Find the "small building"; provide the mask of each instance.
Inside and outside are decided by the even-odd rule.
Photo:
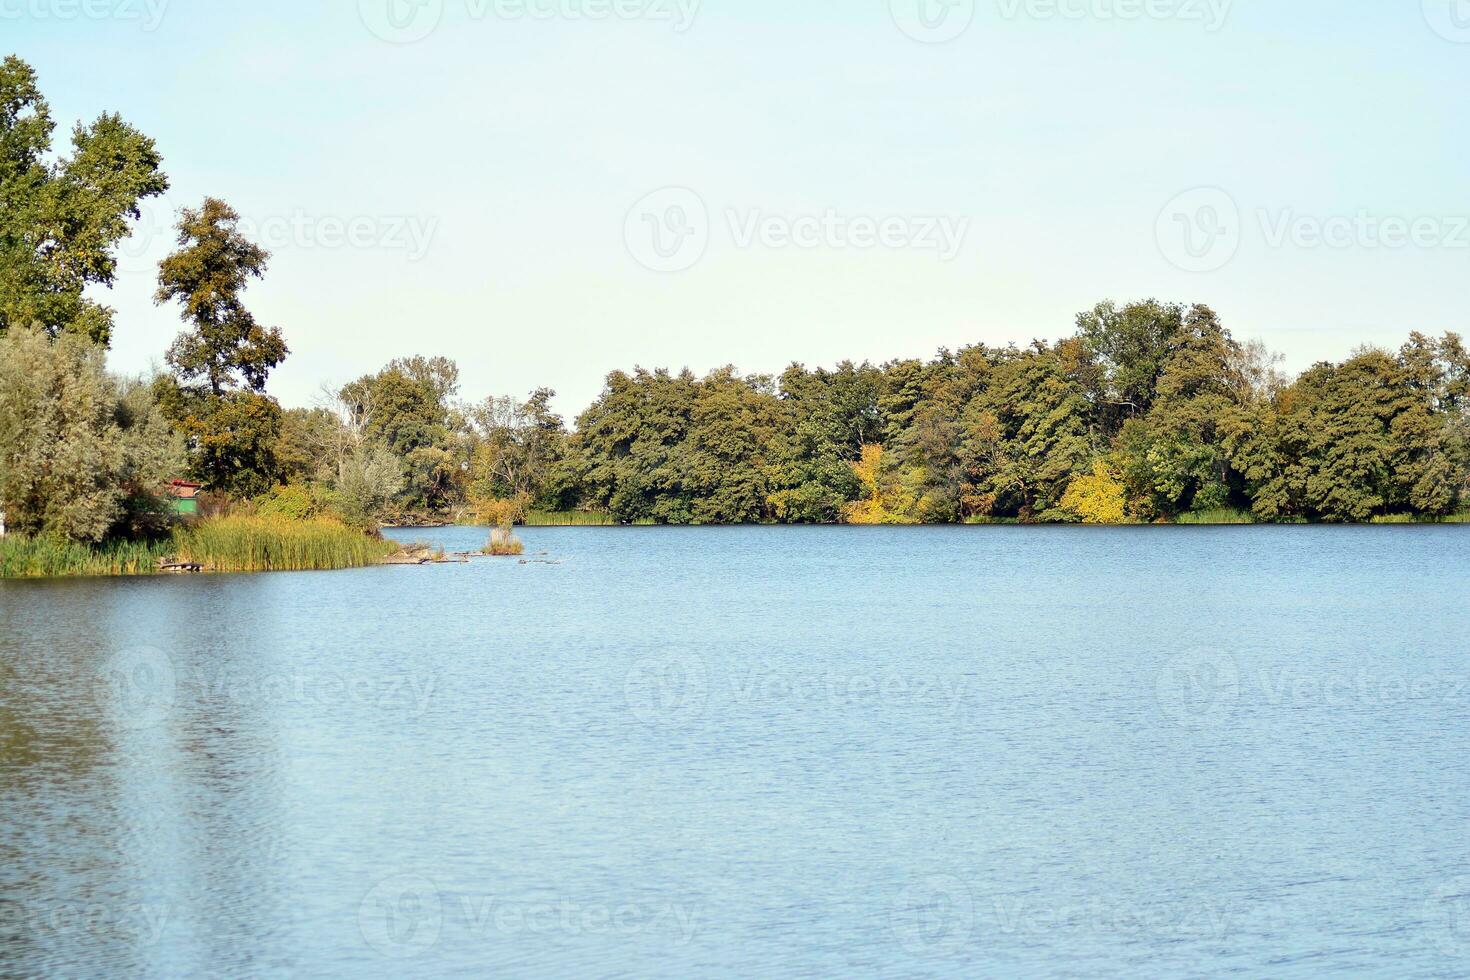
[[[167,490],[175,513],[182,515],[194,515],[198,513],[199,502],[198,498],[202,490],[203,485],[181,480],[174,480],[169,483]]]

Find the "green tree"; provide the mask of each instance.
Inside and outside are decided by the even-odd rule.
[[[84,336],[67,333],[51,341],[41,331],[14,328],[0,338],[0,506],[12,531],[97,543],[116,530],[145,531],[158,509],[155,501],[166,479],[176,473],[181,453],[176,438],[154,407],[147,386],[117,381],[105,372],[103,349]]]
[[[129,233],[130,222],[140,217],[139,202],[163,193],[169,185],[153,142],[112,114],[104,114],[89,126],[75,126],[70,157],[51,161],[53,122],[31,66],[11,55],[0,64],[0,335],[15,327],[39,326],[52,337],[71,331],[104,345],[110,340],[114,312],[84,295],[89,286],[111,287],[116,274],[115,248]]]
[[[243,303],[242,293],[251,280],[263,277],[269,256],[238,231],[239,215],[222,200],[207,198],[200,210],[184,209],[177,227],[179,249],[161,263],[156,298],[157,303],[178,302],[190,329],[179,336],[168,353],[168,361],[184,384],[203,383],[215,398],[240,387],[255,393],[263,392],[269,373],[290,353],[279,329],[261,327]]]
[[[551,409],[555,391],[539,388],[525,401],[507,397],[487,399],[468,413],[475,435],[476,443],[471,453],[470,497],[479,500],[495,498],[545,504],[548,484],[555,469],[565,454],[566,431],[563,419]]]
[[[465,426],[451,400],[458,389],[458,367],[448,359],[396,359],[376,374],[365,376],[343,387],[338,396],[348,416],[360,420],[363,442],[380,446],[397,457],[406,476],[402,503],[408,508],[444,511],[463,499],[464,469],[469,457],[459,432]]]
[[[277,453],[282,433],[282,410],[274,398],[250,391],[228,392],[221,395],[182,386],[172,377],[160,378],[154,391],[175,429],[184,436],[188,447],[190,475],[209,487],[239,498],[250,498],[270,490],[281,481],[281,468]]]

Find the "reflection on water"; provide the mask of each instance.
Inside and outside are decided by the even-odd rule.
[[[946,975],[1199,973],[1463,975],[1470,970],[1469,665],[1464,618],[1470,570],[1462,528],[954,529],[530,529],[522,537],[561,564],[497,562],[328,574],[0,584],[0,975],[275,975]],[[417,533],[457,550],[480,544],[480,530]]]

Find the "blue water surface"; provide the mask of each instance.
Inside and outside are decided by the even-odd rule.
[[[327,573],[0,584],[0,976],[160,976],[857,977],[1470,975],[1470,529],[1458,527],[526,529],[527,558]],[[484,544],[484,529],[391,532],[460,551]]]

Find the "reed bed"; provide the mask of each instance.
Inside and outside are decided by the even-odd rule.
[[[1247,525],[1256,523],[1254,516],[1248,511],[1232,508],[1216,508],[1190,512],[1176,517],[1176,523],[1182,525]]]
[[[304,521],[292,521],[276,517],[231,516],[175,530],[173,552],[179,559],[205,566],[206,570],[224,572],[306,571],[332,570],[372,565],[398,550],[398,546],[379,537],[370,536],[331,519],[321,518]]]
[[[13,534],[0,539],[0,579],[68,577],[99,577],[154,574],[157,570],[159,560],[173,552],[170,542],[121,542],[95,546],[46,538],[30,538]]]
[[[525,514],[522,524],[529,527],[606,527],[621,526],[622,523],[606,512],[584,511],[532,511]],[[631,522],[643,526],[650,526],[656,523],[651,520]]]

